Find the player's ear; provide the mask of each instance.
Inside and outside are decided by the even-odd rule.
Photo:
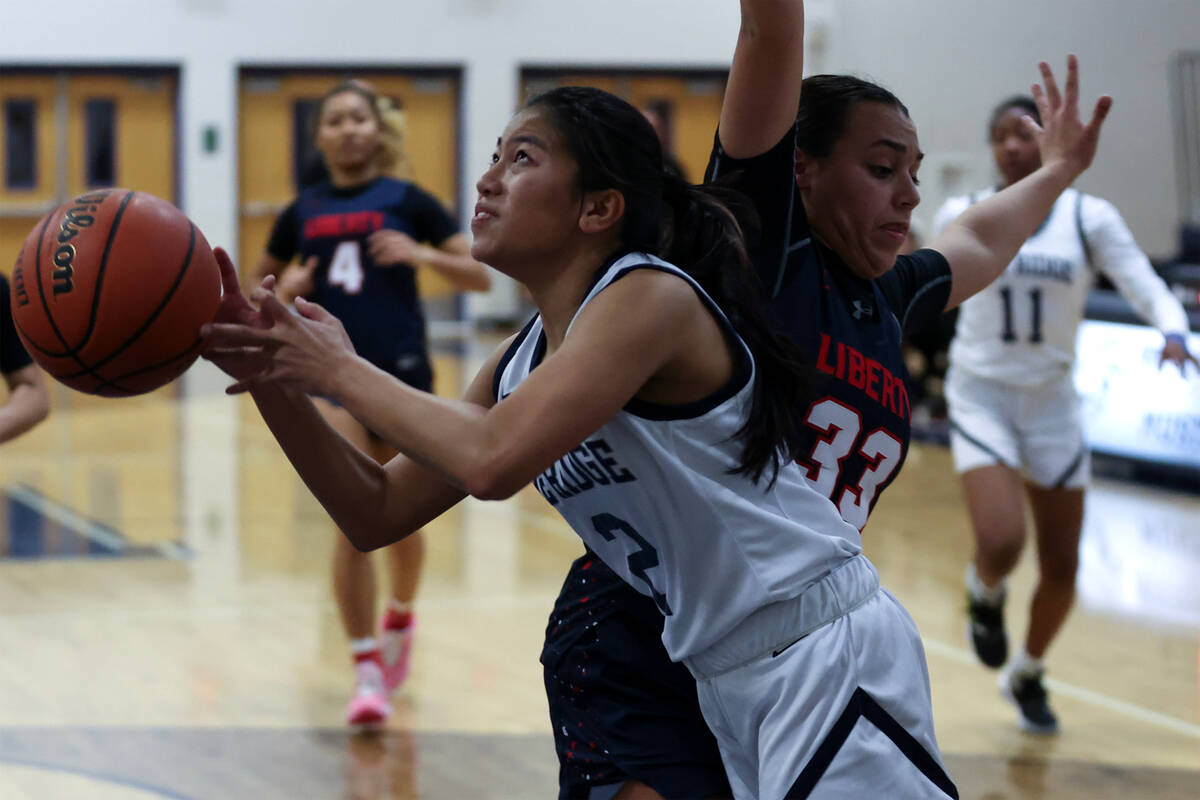
[[[609,188],[585,193],[581,207],[579,222],[580,230],[586,233],[601,233],[610,229],[622,219],[625,211],[625,201],[623,195],[618,190]]]
[[[810,188],[812,183],[813,174],[815,167],[815,160],[807,154],[801,149],[795,147],[794,170],[794,177],[798,188],[802,190]]]

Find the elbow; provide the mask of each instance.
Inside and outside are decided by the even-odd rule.
[[[463,489],[471,496],[480,500],[504,500],[513,496],[524,484],[513,479],[510,471],[503,468],[495,461],[481,463],[464,476]]]

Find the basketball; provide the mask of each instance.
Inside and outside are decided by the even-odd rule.
[[[60,205],[40,220],[26,238],[12,272],[11,303],[15,327],[28,352],[45,371],[64,384],[81,392],[109,397],[131,396],[151,391],[178,377],[194,362],[201,348],[199,328],[214,318],[221,295],[219,270],[208,242],[186,215],[172,204],[147,193],[115,188],[90,191]]]

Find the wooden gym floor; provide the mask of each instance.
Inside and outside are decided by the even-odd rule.
[[[579,542],[531,489],[503,504],[467,501],[428,528],[428,561],[418,604],[419,629],[412,676],[394,700],[396,712],[382,736],[351,737],[340,724],[352,676],[328,582],[329,523],[295,477],[247,403],[220,395],[221,378],[201,370],[186,401],[166,393],[122,401],[66,403],[35,432],[0,449],[0,796],[6,800],[120,798],[471,798],[549,798],[555,795],[556,769],[537,658],[546,616]],[[1052,740],[1024,735],[996,689],[995,674],[977,665],[965,642],[962,578],[971,539],[946,450],[918,444],[866,530],[867,550],[925,637],[940,744],[964,798],[995,800],[1010,798],[1195,798],[1200,782],[1200,495],[1097,477],[1089,497],[1077,609],[1050,654],[1049,688],[1064,731]],[[439,392],[454,394],[492,344],[476,340],[438,357]],[[1029,552],[1011,582],[1010,632],[1019,643],[1034,575]]]

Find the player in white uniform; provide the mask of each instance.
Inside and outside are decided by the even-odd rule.
[[[1096,272],[1104,272],[1140,314],[1166,336],[1162,357],[1183,368],[1190,357],[1183,344],[1188,325],[1185,312],[1141,252],[1116,209],[1106,201],[1069,188],[1059,197],[1050,214],[994,284],[961,304],[946,385],[955,469],[961,476],[976,539],[976,553],[967,573],[971,641],[981,662],[995,669],[1009,660],[1002,610],[1006,592],[1005,579],[1017,563],[1026,539],[1022,484],[1033,511],[1040,568],[1025,645],[1001,676],[1001,688],[1019,709],[1023,728],[1034,733],[1055,733],[1058,725],[1042,684],[1043,656],[1072,606],[1089,463],[1079,399],[1072,382],[1076,335]],[[996,107],[988,128],[994,156],[1005,185],[1016,182],[1040,166],[1038,146],[1022,117],[1039,118],[1033,98],[1013,97]],[[974,203],[995,193],[994,188],[946,201],[936,216],[935,229],[939,231]]]
[[[258,311],[237,290],[236,269],[220,252],[226,294],[205,353],[248,389],[291,462],[352,542],[364,549],[383,546],[408,534],[464,497],[506,498],[531,481],[610,567],[655,601],[666,620],[663,643],[697,678],[701,704],[737,797],[957,797],[935,744],[925,658],[914,624],[861,553],[860,534],[807,480],[795,460],[806,438],[796,407],[805,407],[806,389],[799,353],[768,328],[733,214],[712,199],[720,190],[687,186],[664,172],[658,137],[636,108],[599,90],[566,88],[537,97],[511,120],[478,187],[473,255],[523,282],[540,313],[489,359],[460,402],[409,388],[354,354],[337,320],[313,304],[298,300],[295,316],[275,300],[270,277],[253,295]],[[362,454],[320,419],[307,395],[330,396],[403,453],[383,467]],[[686,272],[643,251],[659,251],[689,268]]]

